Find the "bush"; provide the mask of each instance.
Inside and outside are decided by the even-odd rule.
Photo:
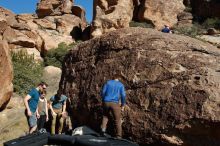
[[[43,64],[34,60],[34,56],[32,55],[28,55],[27,51],[23,50],[21,50],[17,52],[12,52],[12,60],[14,72],[14,80],[13,78],[14,91],[21,95],[22,95],[26,94],[29,90],[37,85],[41,80],[43,69]]]
[[[129,24],[130,27],[136,27],[149,28],[154,28],[153,24],[145,22],[141,22],[131,21]]]
[[[173,28],[174,32],[178,34],[181,34],[189,36],[194,38],[198,35],[202,34],[204,30],[199,24],[194,24],[191,26],[187,26],[179,27],[177,26]]]
[[[203,27],[208,28],[215,28],[220,29],[220,19],[218,18],[207,18],[202,24]]]
[[[69,50],[72,48],[73,48],[74,44],[75,45],[77,44],[75,43],[68,45],[64,43],[60,43],[57,48],[49,50],[49,51],[45,53],[44,60],[44,65],[47,66],[51,66],[49,65],[61,68],[62,67],[62,63],[64,58],[68,51]]]

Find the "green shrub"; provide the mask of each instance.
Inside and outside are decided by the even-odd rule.
[[[145,22],[141,22],[131,21],[129,24],[130,27],[136,27],[149,28],[153,28],[154,27],[153,24]]]
[[[188,6],[186,7],[185,7],[184,11],[186,12],[190,12],[191,13],[192,12],[192,8]]]
[[[75,43],[68,45],[64,43],[60,43],[57,48],[49,50],[49,51],[45,53],[44,60],[44,65],[47,66],[51,66],[49,65],[61,68],[62,67],[62,63],[64,58],[68,51],[69,50],[72,48],[73,48],[74,44],[75,45],[77,44]]]
[[[177,26],[173,28],[173,30],[175,33],[180,34],[186,35],[194,38],[198,35],[202,34],[204,30],[199,24],[194,24],[191,26],[185,26],[179,27]]]
[[[29,90],[37,85],[41,80],[43,69],[43,64],[34,60],[34,56],[32,55],[28,55],[27,51],[23,50],[21,50],[17,52],[12,52],[12,60],[14,72],[14,80],[13,78],[14,91],[21,95],[22,95],[26,94]]]
[[[208,28],[215,28],[220,29],[220,19],[218,18],[207,18],[202,24],[203,27]]]

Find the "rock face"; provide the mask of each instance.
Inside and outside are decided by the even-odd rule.
[[[79,11],[79,7],[73,7],[73,3],[72,0],[58,1],[54,1],[43,0],[38,4],[38,8],[37,10],[39,17],[35,15],[31,14],[22,14],[16,15],[10,11],[6,9],[0,7],[0,22],[1,26],[0,31],[0,39],[7,41],[11,50],[20,49],[26,49],[29,54],[33,54],[37,60],[41,59],[40,55],[46,51],[57,47],[59,43],[64,42],[68,44],[72,43],[77,39],[72,35],[76,28],[83,30],[86,26],[85,12]],[[53,6],[52,13],[46,13],[50,6]],[[71,12],[74,11],[74,14]]]
[[[178,26],[184,27],[185,26],[191,26],[192,25],[193,17],[191,13],[187,12],[182,12],[177,15],[178,20],[178,24],[177,22]]]
[[[219,17],[220,19],[220,2],[217,0],[191,0],[191,4],[194,15],[195,13],[197,16],[204,17]]]
[[[133,15],[133,8],[134,10],[133,4],[133,0],[112,0],[114,1],[106,0],[94,0],[94,9],[92,27],[92,31],[91,36],[94,37],[99,36],[107,32],[117,29],[127,27],[129,27],[129,23],[132,19]]]
[[[1,86],[0,91],[0,111],[4,109],[9,101],[11,97],[13,90],[12,80],[13,78],[12,67],[11,58],[10,58],[8,45],[6,41],[0,41],[0,74],[1,74],[0,79]]]
[[[140,8],[138,12],[138,20],[141,21],[147,21],[152,23],[157,29],[161,29],[165,24],[171,26],[172,26],[177,23],[177,15],[184,10],[185,7],[183,3],[183,0],[169,0],[169,2],[165,0],[142,0],[140,4]]]
[[[183,5],[183,0],[171,0],[168,2],[165,0],[113,0],[115,1],[107,0],[95,0],[94,3],[94,9],[93,16],[94,14],[92,25],[92,31],[91,36],[94,37],[99,36],[105,33],[116,29],[128,27],[131,20],[137,21],[140,22],[147,22],[152,24],[157,29],[161,29],[165,24],[171,26],[172,26],[178,22],[177,15],[182,12],[185,8],[184,3]],[[188,20],[189,19],[182,21],[181,24],[191,23],[192,19]]]
[[[46,16],[57,15],[68,14],[72,13],[71,8],[72,10],[73,0],[39,0],[41,1],[37,4],[37,8],[36,12],[39,18],[42,18]]]
[[[161,143],[171,145],[196,146],[194,145],[206,146],[215,143],[215,145],[220,145],[220,115],[220,110],[219,106],[220,100],[220,50],[215,47],[195,39],[190,38],[173,34],[166,34],[150,29],[132,28],[122,29],[108,33],[100,37],[81,44],[72,50],[66,55],[61,78],[60,87],[68,97],[73,96],[75,100],[74,117],[79,125],[87,124],[98,130],[100,126],[102,113],[100,92],[103,84],[108,80],[113,78],[113,72],[117,72],[121,74],[123,82],[126,88],[127,96],[127,106],[123,115],[123,134],[125,138],[129,138],[143,145],[150,144],[158,145]],[[112,132],[110,127],[107,132]],[[112,127],[112,121],[108,125]]]

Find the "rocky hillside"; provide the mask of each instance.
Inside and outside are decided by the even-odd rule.
[[[183,3],[183,0],[169,0],[169,3],[165,0],[117,0],[113,1],[107,0],[94,0],[94,14],[92,28],[92,37],[100,36],[102,34],[116,29],[128,27],[131,20],[133,20],[141,22],[147,22],[152,24],[156,29],[160,29],[165,25],[163,24],[171,25],[171,26],[177,23],[178,22],[177,15],[183,11],[185,7]]]
[[[0,38],[7,41],[10,49],[17,50],[23,48],[27,50],[30,55],[34,53],[36,58],[40,59],[40,54],[50,49],[57,47],[59,43],[64,42],[67,44],[74,42],[74,41],[79,38],[75,38],[76,34],[80,32],[76,30],[82,30],[86,27],[85,13],[84,9],[78,6],[73,6],[72,0],[64,0],[66,1],[55,0],[51,1],[47,0],[40,0],[37,6],[36,14],[21,14],[17,15],[10,11],[4,8],[0,8],[0,23],[2,27],[0,29]],[[79,37],[82,34],[78,34]]]
[[[81,44],[68,53],[65,58],[62,74],[60,87],[64,90],[66,95],[75,97],[74,117],[78,124],[87,124],[94,128],[99,129],[102,113],[100,91],[104,83],[108,80],[113,78],[113,72],[119,72],[123,78],[123,82],[126,88],[127,96],[127,106],[123,116],[123,126],[124,136],[137,142],[144,145],[149,144],[160,144],[190,146],[205,146],[210,145],[215,146],[220,145],[219,136],[220,112],[219,108],[220,100],[220,50],[213,46],[192,38],[170,34],[165,34],[152,29],[128,28],[111,32]],[[110,128],[108,132],[112,132]]]
[[[82,33],[86,26],[85,11],[82,7],[74,5],[72,0],[59,1],[61,0],[40,0],[36,7],[36,14],[21,14],[17,15],[10,11],[4,8],[0,7],[0,44],[1,48],[0,53],[0,64],[1,74],[0,81],[2,85],[0,92],[0,110],[4,109],[10,98],[13,91],[12,80],[13,76],[12,71],[12,67],[10,55],[9,51],[18,51],[21,49],[27,50],[28,54],[34,54],[35,60],[42,60],[41,55],[45,53],[46,51],[57,47],[59,43],[64,42],[67,44],[71,44],[77,40],[81,39]]]

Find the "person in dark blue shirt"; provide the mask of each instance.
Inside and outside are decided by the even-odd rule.
[[[110,112],[112,112],[114,119],[114,124],[116,127],[116,136],[117,138],[121,138],[122,136],[121,117],[121,111],[124,110],[125,100],[126,95],[124,86],[119,80],[120,76],[118,75],[116,75],[114,80],[110,80],[105,83],[102,90],[101,94],[103,103],[103,118],[101,126],[101,133],[104,134],[105,134],[108,121],[110,114]]]
[[[45,91],[47,87],[47,84],[45,82],[41,82],[37,87],[32,89],[25,97],[24,99],[24,103],[26,108],[26,113],[28,118],[29,128],[29,133],[33,133],[37,128],[37,116],[39,116],[38,111],[38,103],[41,91],[42,93],[44,89]]]
[[[169,27],[168,25],[164,25],[164,27],[161,31],[161,32],[168,33],[172,33],[172,32]]]

